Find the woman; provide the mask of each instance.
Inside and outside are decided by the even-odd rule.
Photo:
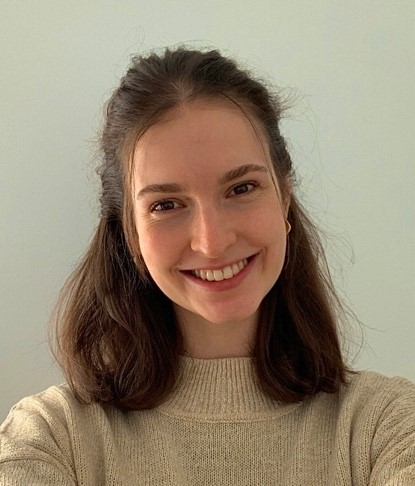
[[[340,306],[328,274],[317,233],[296,199],[292,164],[279,128],[283,104],[260,82],[215,51],[204,52],[181,49],[136,58],[109,101],[101,141],[101,218],[89,249],[65,288],[57,309],[56,353],[70,386],[53,387],[16,405],[1,428],[0,484],[159,485],[407,485],[415,483],[415,386],[403,379],[349,371],[342,357],[337,328]]]

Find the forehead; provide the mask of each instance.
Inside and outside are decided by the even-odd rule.
[[[197,175],[202,178],[225,172],[240,164],[260,164],[270,167],[268,149],[262,129],[259,123],[236,106],[230,103],[210,102],[199,101],[187,104],[168,114],[165,119],[149,128],[138,142],[135,148],[133,161],[135,186],[158,182],[167,182],[180,176],[189,175]]]

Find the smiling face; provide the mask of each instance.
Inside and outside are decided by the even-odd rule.
[[[134,212],[141,253],[150,274],[158,286],[172,302],[179,318],[187,322],[200,321],[219,324],[232,323],[255,323],[260,303],[279,277],[284,261],[286,242],[284,218],[288,208],[284,208],[274,183],[267,149],[243,112],[229,105],[209,102],[198,102],[185,105],[171,117],[151,127],[137,143],[134,158]]]

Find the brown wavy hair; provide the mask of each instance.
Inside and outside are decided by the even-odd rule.
[[[159,289],[150,276],[140,255],[139,243],[133,217],[132,186],[132,155],[137,141],[145,131],[169,112],[188,102],[201,99],[226,100],[237,104],[247,116],[259,123],[267,137],[274,170],[284,196],[288,197],[286,180],[294,181],[292,162],[279,126],[283,110],[282,100],[249,72],[215,50],[207,52],[180,47],[133,58],[131,65],[108,101],[100,143],[101,212],[99,222],[89,247],[80,263],[63,287],[54,315],[55,331],[52,348],[74,394],[83,402],[111,403],[125,410],[149,409],[156,406],[168,397],[177,383],[180,355],[184,353],[184,341],[173,311],[172,303]],[[334,394],[347,379],[348,370],[342,356],[337,327],[337,315],[341,305],[332,283],[318,232],[297,200],[292,186],[288,216],[292,229],[289,233],[285,265],[277,282],[261,303],[260,320],[252,353],[259,382],[263,390],[271,397],[282,402],[296,402],[322,391]]]

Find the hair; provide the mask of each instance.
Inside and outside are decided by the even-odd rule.
[[[75,396],[82,402],[111,403],[125,410],[150,409],[163,402],[174,389],[179,375],[180,355],[184,353],[184,340],[175,316],[172,303],[160,290],[149,275],[140,253],[138,237],[133,217],[132,184],[132,155],[137,141],[150,127],[186,103],[199,100],[229,101],[237,105],[252,120],[258,123],[265,134],[274,171],[284,198],[290,193],[288,219],[292,228],[288,236],[285,264],[280,276],[260,305],[260,320],[252,350],[252,355],[259,384],[267,395],[280,402],[295,403],[320,392],[335,393],[347,380],[348,369],[342,356],[337,323],[341,304],[332,283],[318,231],[296,198],[294,188],[289,189],[285,182],[294,180],[292,162],[279,126],[284,109],[282,98],[231,59],[223,56],[217,50],[201,51],[180,47],[149,55],[133,57],[131,65],[108,101],[100,142],[100,166],[98,170],[102,185],[99,222],[88,249],[61,292],[54,315],[55,330],[53,351]]]

